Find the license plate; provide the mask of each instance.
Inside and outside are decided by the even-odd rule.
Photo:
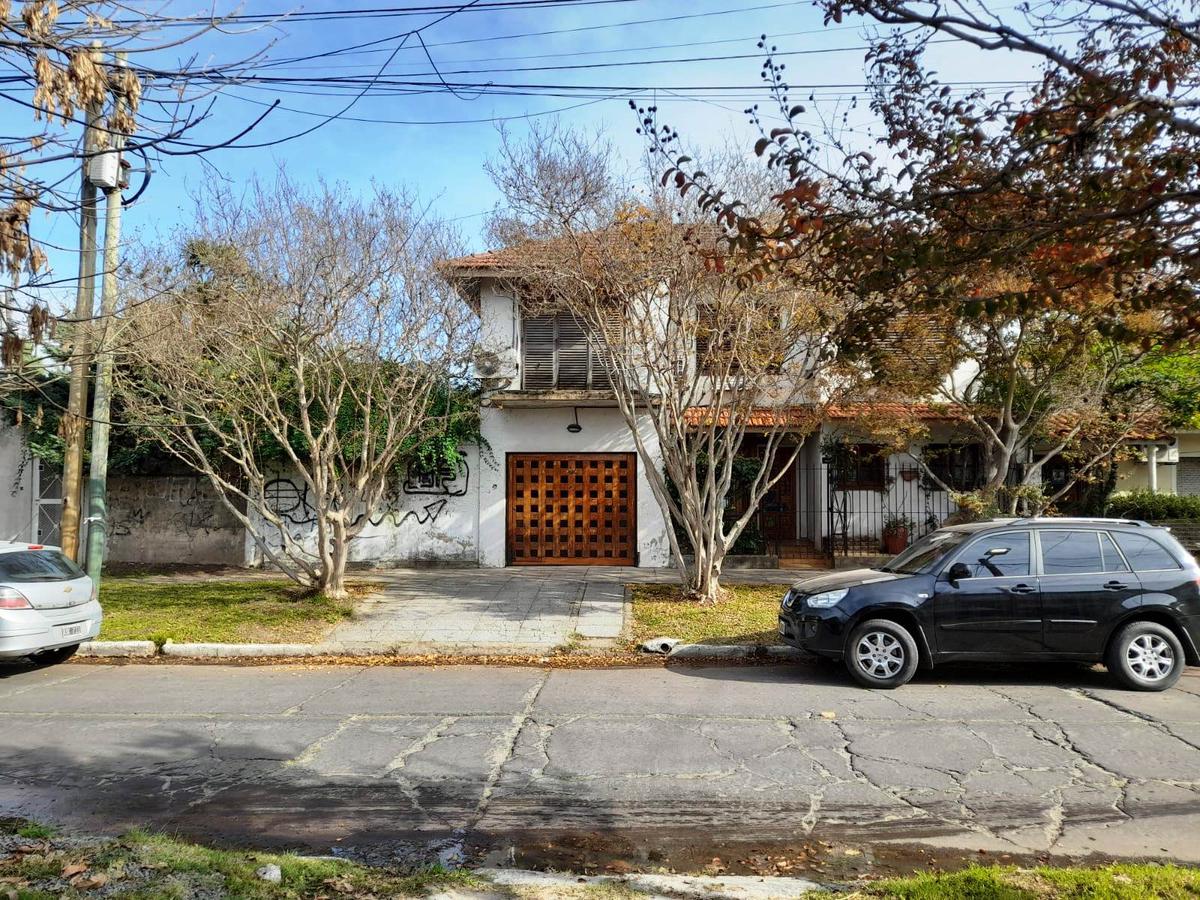
[[[79,623],[77,624],[62,626],[60,629],[60,635],[65,638],[67,638],[83,634],[86,627],[86,623]]]

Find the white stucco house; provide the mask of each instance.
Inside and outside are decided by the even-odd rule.
[[[667,524],[646,480],[646,466],[661,466],[654,429],[647,418],[640,431],[647,453],[639,457],[631,431],[606,385],[604,370],[581,325],[567,313],[526,312],[502,251],[477,254],[450,261],[443,270],[481,317],[481,351],[476,371],[485,384],[481,412],[482,433],[488,448],[480,453],[478,487],[478,563],[482,566],[527,565],[611,565],[662,566],[670,564]],[[816,432],[798,431],[791,446],[801,445],[794,461],[764,501],[754,529],[761,547],[786,565],[816,562],[834,551],[877,553],[882,525],[891,516],[910,520],[914,536],[936,527],[956,509],[948,494],[923,477],[912,455],[879,453],[880,448],[852,436],[855,409],[834,409]],[[944,443],[943,480],[967,488],[978,472],[978,460],[951,443],[952,421],[929,406],[931,444]],[[828,444],[841,440],[853,451],[835,465],[829,464]],[[746,454],[754,454],[755,436],[746,440]]]

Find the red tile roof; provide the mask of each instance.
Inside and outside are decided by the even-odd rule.
[[[515,255],[507,248],[498,250],[486,251],[465,256],[444,260],[440,265],[444,269],[456,272],[467,272],[503,268],[513,264]]]
[[[834,404],[825,409],[815,406],[794,406],[773,409],[765,408],[752,410],[747,425],[752,428],[793,427],[812,427],[824,418],[841,420],[882,415],[901,417],[913,417],[924,420],[947,421],[960,421],[965,416],[951,409],[939,407],[931,404],[875,403],[856,403]],[[710,415],[707,407],[692,407],[686,411],[687,424],[698,425],[708,423]],[[728,414],[726,410],[721,417],[722,422],[728,419]]]

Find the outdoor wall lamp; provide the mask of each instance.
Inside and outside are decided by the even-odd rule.
[[[582,432],[582,427],[579,422],[578,413],[578,407],[573,407],[574,417],[574,421],[566,426],[566,430],[570,433],[575,434]]]

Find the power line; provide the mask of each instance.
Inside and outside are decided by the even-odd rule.
[[[491,12],[498,11],[621,4],[643,1],[639,0],[490,0],[467,7],[457,4],[416,6],[314,10],[280,10],[263,13],[233,13],[226,15],[200,16],[158,16],[150,15],[136,19],[112,19],[111,26],[120,27],[151,21],[162,27],[193,27],[211,24],[258,24],[315,22],[319,23],[342,20],[362,20],[434,15],[459,12],[465,10]],[[66,27],[87,27],[88,23],[81,21],[61,22]]]
[[[803,0],[788,0],[780,2],[710,11],[631,20],[626,21],[520,33],[461,39],[431,43],[426,46],[433,48],[567,34],[573,34],[613,28],[621,28],[646,24],[656,24],[728,15],[802,5]],[[333,50],[264,63],[260,68],[269,68],[351,53],[374,53],[387,52],[384,48],[369,50],[365,49],[396,39],[394,35]],[[832,29],[814,29],[808,33]]]

